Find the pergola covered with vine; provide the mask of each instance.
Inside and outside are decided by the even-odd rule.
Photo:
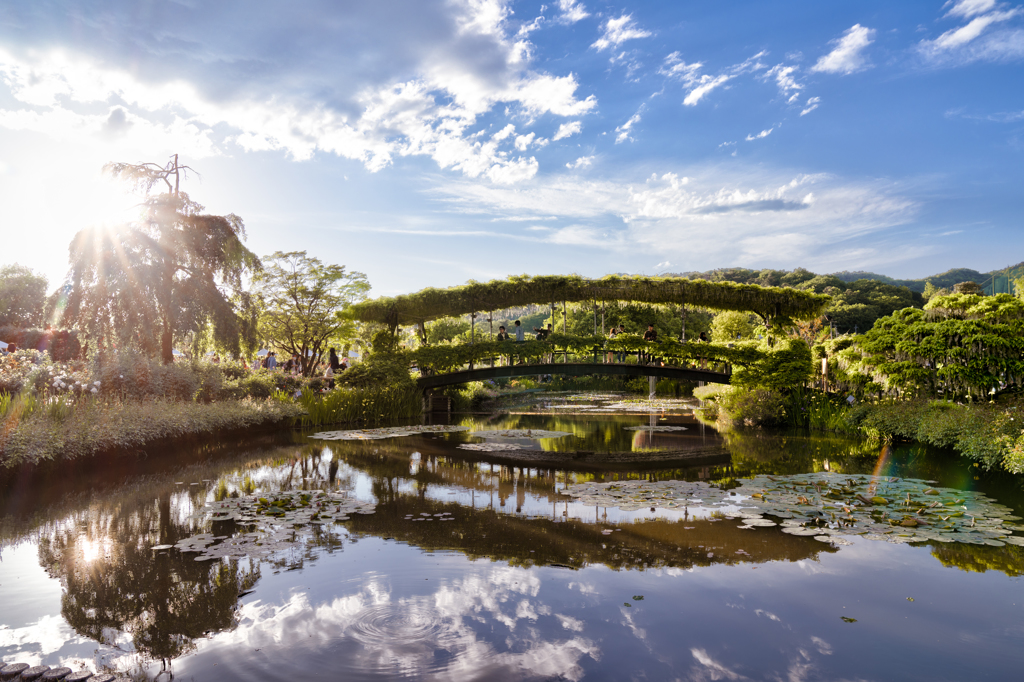
[[[750,312],[760,317],[769,329],[781,324],[818,317],[829,303],[829,297],[795,289],[690,279],[679,277],[607,276],[598,280],[576,276],[532,276],[521,275],[484,283],[471,281],[465,285],[442,289],[428,288],[411,294],[373,299],[353,305],[349,311],[358,321],[383,323],[394,329],[402,325],[415,325],[426,342],[425,323],[442,318],[476,314],[491,311],[530,305],[551,305],[553,314],[556,305],[574,303],[630,302],[657,305],[680,305],[685,339],[686,306],[719,311]]]

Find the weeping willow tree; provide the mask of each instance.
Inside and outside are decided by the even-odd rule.
[[[218,344],[237,353],[239,342],[239,322],[229,296],[241,289],[243,275],[260,270],[260,260],[243,245],[244,226],[241,218],[233,214],[223,216],[204,214],[204,207],[191,200],[179,185],[191,168],[179,164],[177,154],[165,166],[149,163],[138,165],[114,163],[104,167],[113,176],[127,181],[145,195],[140,220],[114,228],[98,227],[81,230],[71,241],[68,302],[63,314],[65,324],[76,325],[101,345],[108,342],[135,346],[160,356],[165,364],[173,362],[173,343],[177,334],[211,324]],[[152,189],[162,185],[166,191],[153,194]]]
[[[953,294],[933,297],[923,310],[908,308],[879,319],[868,333],[853,337],[849,347],[837,353],[845,371],[870,377],[888,391],[902,395],[983,396],[993,389],[1020,385],[1024,379],[1024,302],[1008,294],[985,296],[973,294]]]
[[[811,319],[821,314],[830,301],[828,296],[787,288],[766,287],[728,282],[712,282],[675,277],[645,277],[609,276],[599,279],[589,279],[578,276],[531,276],[522,275],[485,283],[475,282],[446,289],[428,288],[412,294],[374,299],[353,305],[350,312],[359,321],[383,323],[393,327],[412,324],[422,327],[426,322],[445,317],[458,317],[469,313],[543,304],[617,301],[627,301],[657,305],[683,305],[715,310],[726,310],[756,313],[769,327],[789,323],[795,319]]]

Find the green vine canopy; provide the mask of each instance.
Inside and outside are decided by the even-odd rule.
[[[812,319],[822,314],[831,299],[827,296],[796,289],[690,279],[679,277],[608,276],[599,279],[590,279],[578,276],[533,276],[521,275],[484,283],[471,281],[465,285],[445,289],[429,288],[411,294],[373,299],[352,305],[348,312],[358,321],[388,324],[392,328],[402,325],[420,325],[436,319],[523,306],[563,303],[626,301],[656,305],[685,305],[713,310],[751,312],[759,316],[769,325],[800,319]]]

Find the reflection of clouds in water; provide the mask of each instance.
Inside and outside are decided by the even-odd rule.
[[[597,589],[595,585],[586,583],[575,582],[571,582],[567,585],[569,589],[578,589],[582,595],[597,595]]]
[[[705,649],[693,648],[690,652],[699,665],[691,670],[690,679],[696,682],[702,682],[710,680],[745,680],[750,679],[712,657]],[[812,659],[812,653],[799,645],[784,674],[766,674],[763,670],[759,671],[765,679],[787,680],[787,682],[804,682],[818,677],[815,671],[815,665]],[[831,645],[820,638],[811,636],[810,640],[817,652],[822,655],[829,655],[833,654]]]
[[[5,663],[23,662],[33,666],[46,664],[52,667],[68,666],[74,669],[89,667],[91,661],[119,669],[127,669],[136,661],[130,636],[113,629],[105,628],[103,632],[104,645],[97,646],[97,642],[79,635],[58,615],[46,615],[34,623],[15,628],[0,624],[0,655]]]
[[[582,678],[581,658],[588,655],[596,660],[600,652],[592,641],[576,636],[560,641],[542,636],[530,624],[551,613],[550,608],[536,601],[541,582],[534,572],[505,566],[444,584],[433,594],[394,598],[381,576],[370,576],[357,592],[313,607],[304,593],[293,593],[285,603],[276,605],[256,602],[242,606],[237,630],[216,636],[219,646],[243,645],[257,650],[273,644],[293,651],[295,647],[339,647],[347,640],[362,646],[344,647],[344,667],[352,671],[415,675],[425,679],[466,679],[526,676],[575,680]],[[508,630],[507,637],[496,639],[505,645],[502,652],[476,634],[479,626],[501,622]],[[580,632],[584,623],[568,617],[557,616],[565,630]],[[439,658],[438,651],[446,651],[448,656]],[[516,629],[521,622],[528,627]]]
[[[706,680],[744,680],[748,678],[733,671],[722,664],[716,661],[703,649],[694,648],[690,650],[693,656],[702,667],[694,667],[691,679],[702,682]]]

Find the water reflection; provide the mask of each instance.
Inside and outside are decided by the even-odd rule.
[[[50,480],[11,487],[4,498],[0,546],[32,541],[41,567],[61,586],[59,618],[80,637],[124,655],[142,676],[156,674],[148,660],[169,664],[178,674],[229,679],[294,677],[296,671],[369,679],[403,675],[428,679],[580,679],[609,667],[628,672],[627,659],[651,678],[739,679],[753,669],[721,646],[732,626],[759,640],[758,650],[788,651],[771,669],[798,679],[825,664],[837,636],[799,627],[800,576],[821,582],[821,602],[830,604],[850,589],[843,567],[860,562],[853,583],[860,586],[886,552],[916,552],[945,574],[992,571],[1015,577],[1024,573],[1024,548],[951,545],[920,548],[837,548],[775,529],[740,530],[740,521],[712,517],[701,510],[631,512],[582,506],[561,492],[568,482],[622,479],[703,480],[727,487],[746,474],[828,471],[895,473],[951,481],[963,471],[919,450],[890,451],[862,441],[748,432],[713,436],[723,453],[706,461],[681,460],[646,466],[589,466],[566,455],[554,467],[515,464],[460,450],[461,434],[410,437],[392,441],[273,443],[233,456],[186,453],[180,468],[120,476],[102,486],[66,481],[58,504]],[[258,491],[342,488],[377,504],[374,515],[355,515],[345,524],[297,529],[293,546],[267,561],[227,559],[207,564],[175,550],[153,551],[205,530],[225,539],[247,530],[231,522],[205,526],[192,514],[206,502]],[[636,446],[635,417],[602,418],[577,443],[596,450]],[[574,431],[584,418],[520,415],[475,422],[482,428],[539,428]],[[51,612],[10,637],[0,627],[0,652],[5,658],[31,650],[29,639],[57,621]],[[648,444],[678,451],[682,436],[656,433]],[[740,571],[773,576],[770,588],[747,576],[730,588]],[[684,646],[665,638],[678,627],[690,634]],[[69,658],[43,652],[37,661],[56,666]],[[767,635],[763,629],[786,622],[790,632]],[[745,612],[743,625],[734,622],[732,612]],[[955,578],[930,578],[947,585]]]

